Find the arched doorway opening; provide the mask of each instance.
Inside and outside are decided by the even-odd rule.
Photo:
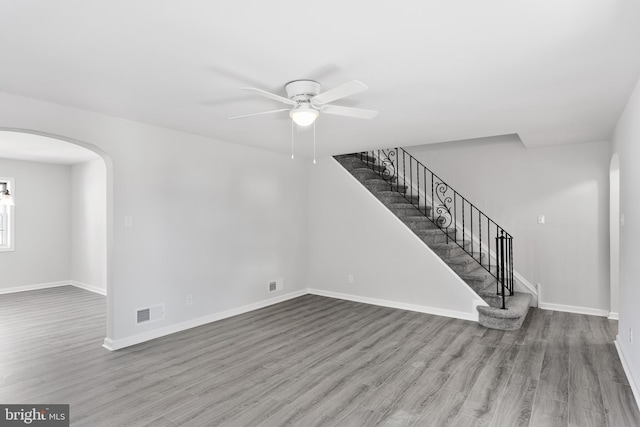
[[[56,163],[69,165],[80,164],[84,158],[81,152],[87,150],[93,154],[87,158],[99,164],[100,168],[92,168],[94,176],[96,172],[104,174],[97,182],[104,186],[101,190],[104,199],[99,206],[104,238],[100,241],[103,246],[100,252],[104,258],[100,262],[100,274],[104,277],[103,284],[99,287],[104,291],[99,293],[106,293],[106,338],[113,337],[113,297],[111,268],[112,264],[113,219],[112,208],[113,169],[110,157],[99,148],[89,143],[58,135],[27,129],[5,128],[0,127],[0,133],[9,139],[13,136],[16,141],[3,145],[4,153],[0,157],[30,162]],[[73,191],[77,191],[84,195],[91,194],[91,189],[84,184],[84,188],[69,189],[69,195]],[[20,183],[16,182],[17,191],[16,206],[19,210],[20,196]],[[77,150],[64,151],[64,146],[72,147]],[[80,168],[80,174],[89,172]],[[55,193],[56,188],[46,190]],[[64,156],[69,156],[65,164]],[[21,235],[17,234],[18,244]],[[92,215],[90,210],[86,215]],[[84,204],[89,206],[90,201]]]
[[[609,180],[610,184],[609,195],[610,193],[610,311],[609,318],[614,319],[618,319],[619,296],[619,250],[620,223],[621,219],[620,214],[620,168],[618,154],[614,153],[611,159]]]

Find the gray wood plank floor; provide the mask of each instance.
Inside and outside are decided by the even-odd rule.
[[[65,287],[0,296],[0,403],[70,403],[73,426],[318,426],[601,426],[640,426],[640,416],[613,344],[617,323],[604,318],[532,309],[520,331],[491,331],[471,322],[308,295],[293,300],[115,352],[101,349],[105,328],[105,298],[73,287]]]

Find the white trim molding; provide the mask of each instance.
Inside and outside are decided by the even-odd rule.
[[[120,339],[111,339],[107,337],[104,340],[103,347],[111,351],[117,350],[158,338],[224,319],[256,310],[308,294],[308,288],[303,290],[291,292],[280,296],[240,307],[190,320],[142,333]]]
[[[538,303],[538,307],[542,309],[565,312],[580,314],[591,315],[603,317],[609,317],[609,311],[607,310],[586,307],[566,305],[550,303],[543,302],[539,300]]]
[[[473,301],[472,313],[449,310],[426,306],[339,293],[314,289],[305,289],[285,294],[279,297],[269,299],[237,308],[164,327],[120,339],[104,338],[103,347],[110,351],[114,351],[199,326],[256,310],[308,294],[321,296],[393,308],[477,322],[478,318],[477,305],[487,305],[483,300]]]
[[[474,302],[472,313],[449,310],[438,308],[401,302],[365,297],[354,295],[321,290],[317,289],[309,289],[309,293],[315,295],[368,304],[398,309],[436,315],[446,317],[473,321],[477,322],[479,316],[475,305],[487,305],[481,300],[482,304]]]
[[[615,312],[609,312],[608,319],[611,320],[619,320],[619,313]]]
[[[105,289],[90,285],[75,281],[70,281],[69,285],[70,284],[78,288],[82,289],[99,294],[105,296],[107,295],[107,293],[106,289]]]
[[[70,281],[61,281],[57,282],[52,282],[39,284],[27,285],[20,286],[7,288],[0,288],[0,294],[7,294],[21,292],[36,290],[66,286],[72,285]]]
[[[639,384],[633,376],[628,361],[630,358],[625,355],[623,348],[619,343],[620,342],[620,338],[619,334],[614,342],[616,348],[622,365],[637,405],[640,407],[640,391]]]
[[[51,288],[66,286],[72,286],[96,293],[102,295],[106,295],[106,290],[93,286],[85,284],[80,282],[70,280],[68,281],[62,281],[20,286],[7,288],[0,288],[0,294],[7,294],[21,292]]]

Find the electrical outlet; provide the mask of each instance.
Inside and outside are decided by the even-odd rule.
[[[188,294],[190,295],[187,295],[186,300],[186,304],[188,305],[192,305],[193,303],[193,298],[192,294]]]
[[[545,215],[538,215],[537,218],[537,223],[540,224],[545,224]]]
[[[129,227],[133,227],[133,217],[128,215],[124,217],[124,227],[131,228]]]
[[[349,274],[348,277],[348,283],[353,284],[354,282],[354,276],[351,274]]]

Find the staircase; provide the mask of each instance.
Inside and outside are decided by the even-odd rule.
[[[520,328],[527,314],[531,298],[529,293],[513,292],[513,238],[503,229],[402,148],[389,149],[335,156],[336,160],[344,167],[390,210],[428,246],[489,305],[478,307],[479,323],[489,328],[511,330]]]

